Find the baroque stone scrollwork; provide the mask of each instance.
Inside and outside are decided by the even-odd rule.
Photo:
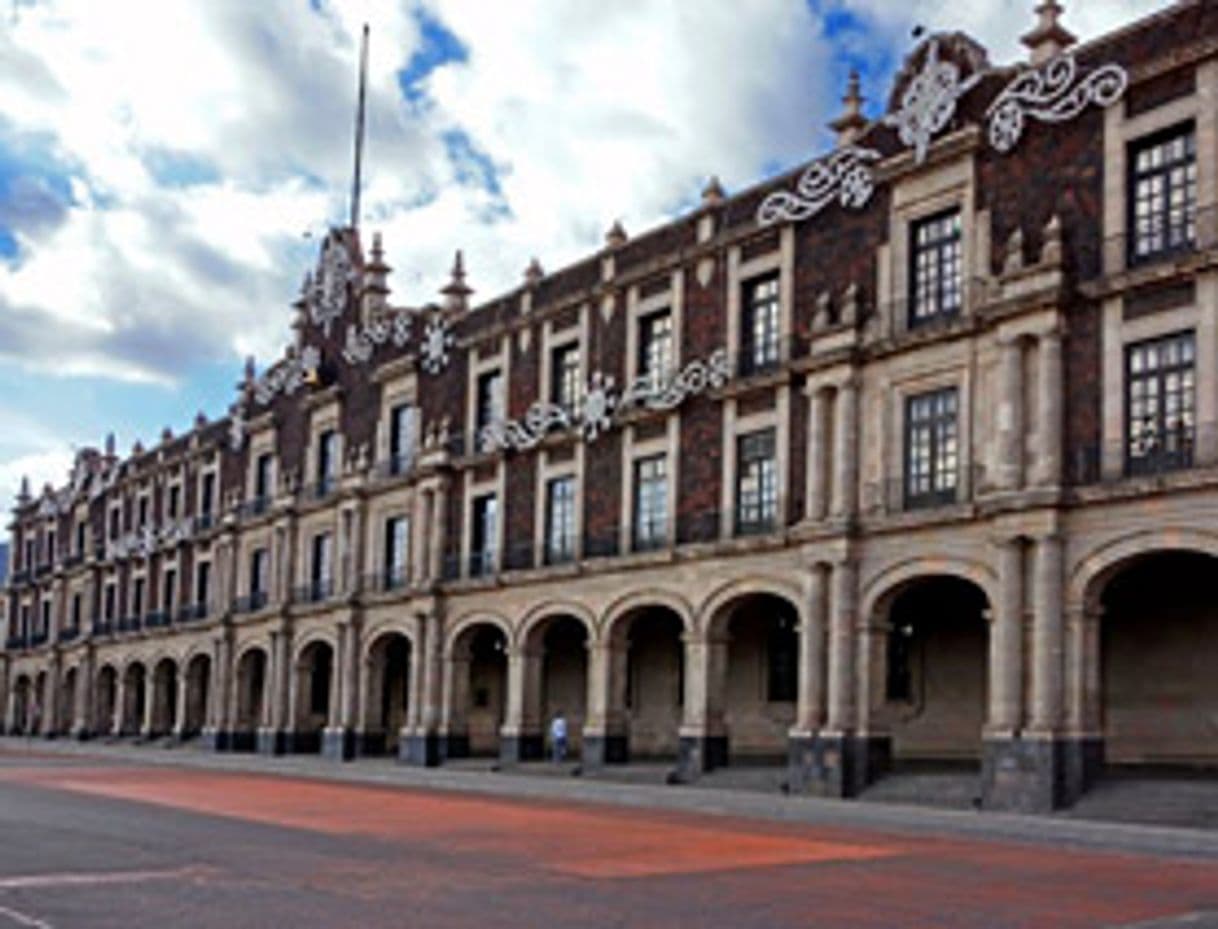
[[[1012,151],[1022,137],[1028,117],[1050,123],[1064,122],[1077,116],[1091,103],[1106,108],[1120,100],[1128,85],[1128,75],[1120,65],[1108,64],[1093,71],[1078,79],[1076,60],[1071,54],[1053,59],[1041,68],[1025,72],[1013,80],[993,102],[987,112],[989,142],[997,151],[1004,153]]]
[[[426,324],[420,349],[422,366],[429,374],[437,374],[447,366],[450,358],[449,350],[455,343],[455,338],[445,318],[438,312],[433,314]]]
[[[910,78],[901,99],[900,108],[884,117],[884,124],[895,128],[901,141],[914,149],[916,163],[924,163],[932,139],[947,126],[955,114],[959,100],[969,92],[984,76],[980,71],[962,79],[961,69],[956,63],[940,58],[939,37],[934,37],[930,40],[926,58],[920,70]]]
[[[657,410],[671,410],[681,405],[688,397],[723,386],[730,377],[730,366],[726,350],[720,349],[707,358],[693,361],[673,377],[664,381],[646,376],[638,378],[620,394],[612,377],[601,372],[594,373],[578,407],[581,412],[575,416],[567,408],[548,402],[534,403],[520,421],[501,420],[490,423],[478,435],[479,448],[525,451],[535,448],[550,432],[558,430],[578,430],[586,441],[592,442],[612,428],[618,418],[634,408],[642,407]]]
[[[290,395],[303,385],[308,374],[320,367],[321,357],[320,351],[314,346],[305,346],[298,355],[293,355],[268,370],[256,383],[254,389],[255,400],[262,404],[268,403],[280,392]]]
[[[393,314],[392,319],[378,318],[365,327],[348,326],[342,356],[349,364],[358,364],[365,363],[371,359],[376,346],[392,342],[395,347],[402,348],[409,342],[411,333],[411,320],[408,311],[398,311]]]
[[[305,296],[312,320],[328,337],[333,323],[343,314],[348,298],[348,289],[355,279],[355,273],[346,245],[339,239],[331,235],[324,247],[316,275],[306,279]]]
[[[869,164],[880,159],[879,151],[850,145],[843,147],[812,164],[800,178],[794,191],[777,191],[768,196],[759,207],[757,218],[760,225],[767,226],[782,222],[805,220],[814,216],[836,199],[844,208],[861,209],[867,205],[874,190],[874,178]]]

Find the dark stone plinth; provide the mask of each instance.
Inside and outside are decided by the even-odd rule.
[[[321,753],[323,757],[338,761],[346,761],[353,760],[356,756],[356,734],[354,730],[342,727],[325,729],[321,738]]]
[[[291,733],[280,730],[268,729],[259,729],[256,738],[256,750],[259,754],[272,755],[281,755],[286,754],[293,750]]]
[[[248,731],[236,731],[229,734],[228,750],[236,752],[253,752],[257,750],[257,732]]]
[[[441,764],[447,755],[445,751],[445,739],[436,733],[414,734],[401,737],[398,744],[398,761],[403,764],[425,767],[433,767]]]
[[[388,738],[384,733],[376,732],[355,732],[355,750],[358,757],[383,757],[388,754]]]
[[[789,738],[788,759],[788,785],[792,792],[831,797],[846,798],[855,797],[887,771],[891,764],[891,742],[887,736],[849,736],[814,735]]]
[[[78,741],[87,741],[93,738],[94,733],[87,727],[80,727],[74,728],[71,734],[71,738]]]
[[[504,735],[500,737],[500,763],[506,765],[516,764],[524,762],[540,760],[545,757],[545,745],[543,735],[537,734]]]
[[[594,768],[615,764],[626,764],[629,760],[628,738],[623,734],[612,735],[583,735],[581,762],[585,768]]]
[[[985,740],[982,766],[983,804],[986,809],[1026,813],[1042,813],[1072,805],[1095,779],[1103,758],[1102,741],[1090,739],[1037,738],[1008,738]]]
[[[728,738],[724,735],[716,736],[683,736],[679,737],[677,766],[673,774],[674,779],[681,783],[690,783],[705,773],[727,765],[729,756]]]
[[[207,750],[220,752],[229,750],[231,746],[231,734],[223,730],[211,728],[206,728],[202,731],[201,738],[201,744]]]

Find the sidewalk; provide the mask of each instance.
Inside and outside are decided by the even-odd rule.
[[[728,816],[896,833],[1020,841],[1035,844],[1218,860],[1218,831],[1079,820],[1058,815],[1034,816],[938,809],[687,786],[659,786],[523,771],[499,772],[458,767],[424,769],[400,765],[389,759],[369,759],[343,763],[306,755],[270,756],[235,753],[210,753],[191,746],[115,744],[1,737],[0,764],[11,764],[27,754],[34,765],[56,756],[126,765],[163,765],[168,767],[298,777],[338,782],[574,803],[603,804],[716,816]]]

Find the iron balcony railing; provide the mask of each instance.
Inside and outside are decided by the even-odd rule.
[[[886,512],[916,512],[952,506],[968,502],[974,498],[982,484],[985,472],[981,465],[962,464],[946,472],[937,472],[922,480],[915,481],[907,474],[889,478],[880,483],[870,482],[864,486],[864,506],[877,504]]]
[[[361,580],[360,591],[366,593],[386,593],[406,589],[409,585],[409,579],[405,571],[400,569],[389,569],[364,575]]]
[[[1144,436],[1136,442],[1125,440],[1086,444],[1075,448],[1068,457],[1066,480],[1074,485],[1112,484],[1138,478],[1153,478],[1218,465],[1218,424],[1208,424],[1172,428],[1157,436]]]
[[[127,616],[119,618],[115,624],[115,631],[119,633],[133,632],[140,631],[142,627],[142,618],[138,616]]]
[[[23,634],[11,635],[6,639],[6,650],[11,651],[21,651],[30,648],[30,636]]]
[[[213,513],[209,511],[195,515],[193,518],[195,532],[204,532],[211,529],[215,523],[215,518]]]
[[[1177,260],[1218,247],[1218,205],[1211,204],[1182,211],[1174,216],[1165,213],[1154,223],[1128,229],[1122,233],[1105,238],[1100,245],[1103,264],[1101,270],[1109,273],[1151,266],[1157,263]],[[1078,251],[1094,265],[1095,246],[1084,246]]]
[[[49,639],[49,631],[44,629],[43,629],[32,632],[30,636],[30,647],[36,647],[47,643]]]
[[[60,630],[59,639],[60,643],[69,643],[79,638],[81,630],[78,626],[70,626]]]
[[[270,497],[266,496],[257,496],[238,505],[236,512],[237,518],[243,521],[261,516],[265,514],[269,511],[271,503]]]
[[[266,593],[262,591],[254,591],[246,595],[235,599],[232,607],[232,611],[237,614],[245,614],[257,612],[266,607],[268,603],[268,598]]]
[[[93,633],[95,636],[110,635],[114,630],[114,622],[110,619],[104,619],[100,617],[95,617],[92,622]]]
[[[145,628],[164,628],[169,626],[171,622],[171,614],[165,611],[158,610],[147,613],[144,618],[144,622]]]
[[[204,619],[208,616],[208,608],[206,603],[194,603],[184,605],[179,608],[176,614],[176,622],[180,624],[184,624]]]
[[[318,579],[294,588],[292,595],[292,602],[300,604],[312,604],[325,602],[333,599],[335,592],[334,584],[332,579]]]
[[[408,475],[413,468],[417,456],[412,452],[384,458],[374,466],[374,478],[383,480]]]

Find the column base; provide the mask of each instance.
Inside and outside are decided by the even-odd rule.
[[[441,765],[447,757],[456,757],[448,753],[447,737],[434,733],[414,733],[404,734],[399,738],[397,759],[400,764],[421,767],[435,767]]]
[[[256,750],[259,754],[272,755],[282,755],[294,750],[293,739],[293,734],[286,731],[266,728],[258,730],[256,736]]]
[[[256,731],[247,730],[230,732],[228,750],[236,752],[253,752],[257,750],[258,746],[258,734]]]
[[[323,757],[337,761],[350,761],[356,757],[356,734],[354,730],[344,727],[336,727],[323,730],[321,741],[321,753]]]
[[[1027,813],[1042,813],[1072,805],[1094,781],[1103,762],[1103,741],[1097,738],[1024,738],[985,739],[982,766],[983,804],[987,809]]]
[[[363,732],[357,731],[354,736],[356,757],[385,757],[388,753],[387,745],[388,739],[384,733],[376,732]]]
[[[500,735],[500,763],[506,765],[518,764],[524,762],[542,760],[545,756],[545,746],[544,737],[538,733],[521,733],[523,734]]]
[[[71,738],[77,741],[85,741],[90,740],[93,736],[93,732],[86,726],[81,726],[77,727],[74,727],[70,735]]]
[[[672,778],[679,783],[690,783],[702,775],[717,768],[727,766],[729,759],[729,747],[727,735],[703,736],[680,735],[678,745],[678,762]]]
[[[211,751],[221,752],[231,750],[232,733],[222,730],[208,727],[203,729],[201,736],[201,743],[204,748]]]
[[[582,742],[581,761],[584,768],[596,768],[616,764],[626,764],[629,760],[628,737],[624,734],[592,734],[584,733]]]
[[[891,739],[886,736],[856,736],[836,734],[802,734],[790,736],[788,744],[788,784],[791,792],[838,798],[856,797],[887,770],[891,763]]]

